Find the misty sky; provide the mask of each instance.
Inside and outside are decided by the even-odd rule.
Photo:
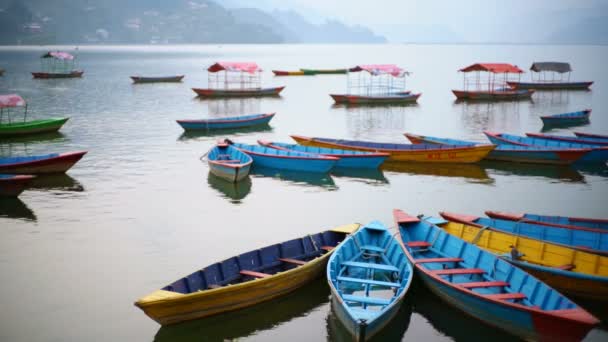
[[[472,42],[503,41],[525,41],[526,35],[541,38],[552,35],[561,30],[567,30],[569,25],[579,25],[590,17],[608,16],[608,1],[604,0],[508,0],[504,1],[482,0],[423,0],[419,1],[403,0],[357,0],[343,1],[321,0],[258,0],[246,2],[248,6],[266,6],[282,9],[294,9],[310,17],[319,16],[339,19],[350,24],[360,24],[369,27],[375,31],[384,35],[391,41],[401,41],[408,38],[407,30],[411,34],[421,34],[453,37]]]

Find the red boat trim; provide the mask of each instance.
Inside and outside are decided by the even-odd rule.
[[[513,145],[524,146],[530,146],[532,145],[517,142],[513,141],[503,138],[501,133],[497,133],[488,131],[484,131],[483,133],[488,136],[490,136],[497,139],[508,143]]]
[[[595,138],[604,139],[608,139],[608,135],[595,134],[591,133],[581,132],[574,132],[575,135],[581,138]]]
[[[209,124],[222,123],[232,123],[243,122],[254,121],[274,116],[277,112],[273,113],[265,113],[262,115],[258,117],[248,119],[234,120],[211,120],[213,121],[207,120],[176,120],[177,123],[205,123]]]
[[[26,165],[31,164],[48,164],[49,162],[53,163],[59,161],[63,159],[70,159],[76,157],[79,159],[89,151],[78,151],[74,152],[61,153],[57,156],[49,158],[23,162],[10,164],[4,164],[0,165],[0,170],[3,168],[17,167]]]

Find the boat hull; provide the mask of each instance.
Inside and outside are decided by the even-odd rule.
[[[288,71],[272,70],[275,76],[297,76],[310,75],[312,74],[307,74],[303,71]]]
[[[588,133],[584,132],[574,132],[574,133],[577,137],[584,138],[590,138],[606,140],[608,141],[608,135],[604,135]]]
[[[214,89],[192,88],[193,91],[200,97],[207,97],[211,98],[216,97],[246,97],[269,96],[278,96],[285,87],[281,86],[282,87],[267,88],[245,89]]]
[[[133,83],[175,83],[182,82],[182,79],[186,76],[182,75],[177,75],[179,76],[157,77],[150,77],[134,76],[130,76],[130,77],[133,81]]]
[[[69,118],[61,118],[57,119],[53,119],[37,120],[26,122],[15,123],[9,124],[0,124],[0,137],[13,136],[17,136],[41,133],[56,132],[67,122]]]
[[[33,78],[42,79],[50,79],[71,78],[79,78],[83,76],[84,71],[79,70],[77,71],[73,71],[69,73],[54,73],[36,72],[32,72]]]
[[[210,168],[210,172],[218,177],[233,183],[243,180],[244,178],[248,176],[253,161],[251,157],[239,150],[226,144],[218,144],[207,153],[208,164]]]
[[[274,113],[270,113],[251,118],[247,118],[238,120],[177,120],[177,123],[186,131],[202,131],[225,130],[266,125],[271,121],[275,114]]]
[[[543,125],[556,127],[557,126],[566,126],[573,125],[588,124],[590,121],[588,116],[583,116],[579,117],[564,118],[548,117],[541,117]]]
[[[522,100],[526,100],[530,99],[535,90],[516,90],[494,91],[470,91],[452,90],[453,94],[455,95],[458,100],[487,101],[501,101]]]
[[[300,69],[304,74],[309,75],[313,75],[332,74],[346,74],[348,71],[348,69]]]
[[[547,134],[537,133],[526,133],[526,136],[534,138],[570,143],[585,145],[592,147],[604,147],[608,148],[608,140],[601,139],[595,138],[585,138],[565,136],[560,136]]]
[[[344,104],[357,105],[389,104],[407,104],[416,103],[421,94],[412,94],[408,92],[401,93],[392,95],[374,96],[348,95],[330,95],[336,103]]]
[[[337,159],[320,159],[298,158],[287,158],[279,156],[266,155],[244,151],[252,157],[255,165],[275,169],[279,169],[321,173],[326,173],[334,167],[337,162]]]
[[[496,211],[486,211],[485,214],[489,217],[497,219],[531,223],[552,226],[570,228],[578,228],[582,227],[600,229],[608,229],[608,219],[601,219],[577,217],[572,217],[532,214],[528,213],[522,214],[518,214]]]
[[[32,174],[55,173],[64,173],[68,170],[86,154],[86,151],[80,151],[78,152],[74,152],[59,154],[58,156],[46,159],[32,161],[14,164],[4,165],[0,164],[0,173],[21,174]]]
[[[237,182],[242,180],[247,177],[250,171],[251,165],[249,165],[237,168],[232,168],[228,166],[219,164],[210,164],[210,170],[214,175],[230,182]]]
[[[5,175],[4,177],[0,177],[0,197],[16,197],[20,195],[31,182],[35,177],[28,175]]]
[[[592,81],[586,82],[544,82],[540,83],[532,82],[514,82],[510,81],[506,83],[514,89],[523,89],[546,90],[589,90],[589,88],[593,83]]]

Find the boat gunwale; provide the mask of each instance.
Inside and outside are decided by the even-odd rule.
[[[236,120],[236,118],[242,117],[244,116],[236,116],[234,121],[230,119],[225,118],[209,119],[185,119],[175,120],[179,124],[184,123],[207,124],[236,123],[243,122],[247,122],[265,119],[265,118],[272,117],[277,113],[275,112],[269,112],[271,113],[250,114],[253,115],[258,115],[258,116],[251,118],[244,119],[240,119]]]
[[[81,157],[85,155],[89,151],[75,151],[71,152],[60,153],[55,156],[43,159],[39,159],[26,161],[17,163],[7,164],[0,164],[0,172],[4,168],[19,166],[25,166],[29,164],[40,163],[45,163],[59,161],[63,159],[67,159],[67,158],[80,156]]]
[[[364,152],[361,154],[339,154],[325,153],[303,152],[276,145],[271,141],[262,140],[258,140],[257,143],[263,146],[286,151],[294,151],[302,153],[308,153],[314,155],[320,155],[339,158],[357,158],[364,157],[362,158],[371,157],[389,157],[390,155],[389,153],[379,152],[355,151],[351,150],[343,150],[349,152]],[[298,145],[304,147],[304,145]]]
[[[541,221],[525,218],[525,214],[515,214],[504,212],[488,210],[484,212],[487,216],[491,218],[522,222],[548,226],[565,228],[569,229],[588,228],[590,227],[584,227],[573,225],[562,224],[550,222]],[[572,221],[584,222],[595,223],[608,223],[608,219],[581,218],[573,217],[564,217]],[[590,228],[592,229],[596,229],[603,230],[601,228]],[[605,231],[607,229],[603,229]]]

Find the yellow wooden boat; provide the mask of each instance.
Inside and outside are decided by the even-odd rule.
[[[261,248],[215,263],[182,278],[165,287],[139,299],[134,303],[150,317],[162,325],[167,325],[248,307],[284,295],[297,289],[322,275],[332,250],[348,236],[359,228],[360,224],[351,224],[338,227],[319,233],[310,235]]]
[[[315,138],[293,135],[291,137],[299,144],[307,146],[312,146],[360,151],[389,153],[389,161],[427,162],[438,163],[475,163],[486,157],[497,145],[454,146],[448,145],[416,144],[386,143],[350,140],[321,138]]]
[[[441,212],[441,216],[447,220],[442,224],[438,224],[448,233],[496,254],[502,255],[505,259],[520,267],[559,290],[565,293],[583,298],[606,301],[608,300],[608,257],[566,247],[561,245],[492,230],[480,225],[459,221],[458,216]],[[521,256],[516,261],[510,257],[513,245]]]

